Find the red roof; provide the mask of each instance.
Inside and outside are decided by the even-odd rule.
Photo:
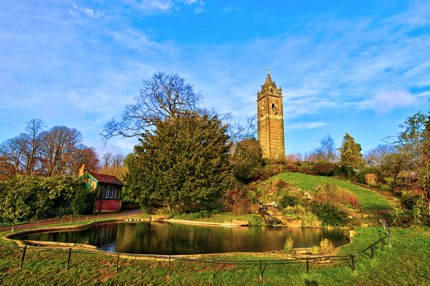
[[[106,183],[116,185],[123,186],[123,182],[116,177],[114,176],[109,175],[101,174],[90,172],[91,176],[92,176],[100,183]]]

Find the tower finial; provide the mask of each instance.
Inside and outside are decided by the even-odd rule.
[[[270,68],[267,69],[267,74],[270,75]]]

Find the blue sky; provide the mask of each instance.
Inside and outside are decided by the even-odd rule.
[[[283,87],[287,153],[307,152],[318,146],[320,139],[329,134],[334,138],[336,145],[340,145],[345,132],[349,132],[366,151],[382,143],[383,139],[400,131],[399,126],[407,117],[418,111],[430,111],[430,1],[297,1],[293,0],[269,1],[139,0],[108,1],[0,1],[0,143],[15,136],[25,128],[26,122],[32,118],[41,118],[48,129],[57,124],[79,129],[83,133],[85,145],[96,147],[99,154],[110,152],[128,154],[137,140],[113,139],[104,147],[100,136],[104,123],[120,116],[126,104],[133,103],[142,85],[142,79],[151,77],[154,72],[177,73],[203,94],[203,106],[221,113],[230,113],[237,122],[256,113],[256,95],[270,67],[272,79]]]

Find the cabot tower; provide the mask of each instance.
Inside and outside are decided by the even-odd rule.
[[[284,132],[283,111],[282,96],[282,87],[277,88],[276,83],[272,81],[269,69],[268,72],[265,83],[262,85],[261,90],[257,94],[257,106],[258,128],[258,140],[263,153],[263,157],[271,159],[285,159]]]

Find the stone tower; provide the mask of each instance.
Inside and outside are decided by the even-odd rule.
[[[266,80],[261,89],[257,94],[257,106],[258,128],[258,140],[263,153],[263,157],[271,159],[285,159],[284,133],[283,113],[282,94],[282,88],[277,88],[276,83],[272,81],[269,69]]]

